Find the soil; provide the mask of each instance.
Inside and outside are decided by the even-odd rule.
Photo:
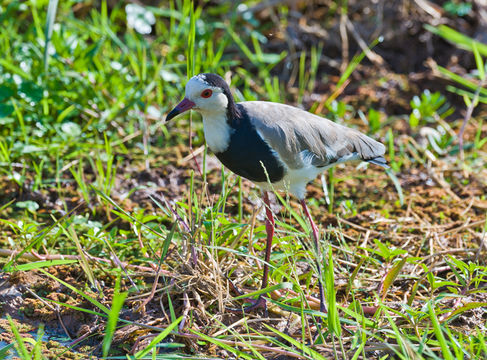
[[[255,6],[254,17],[262,23],[268,23],[266,52],[289,51],[289,56],[273,71],[291,90],[297,86],[293,54],[308,51],[316,44],[324,45],[316,88],[305,97],[302,105],[307,109],[318,99],[329,96],[339,76],[343,57],[350,58],[360,50],[355,33],[368,41],[382,35],[384,40],[373,49],[373,54],[360,65],[339,99],[357,110],[379,109],[387,115],[388,127],[393,130],[396,146],[405,148],[405,162],[396,175],[404,193],[404,205],[400,204],[394,184],[384,171],[371,166],[357,170],[353,164],[336,167],[335,203],[334,212],[329,213],[320,179],[308,185],[308,199],[315,199],[310,207],[314,217],[330,243],[338,247],[345,240],[353,250],[374,248],[374,238],[394,248],[407,250],[410,256],[420,256],[428,267],[440,274],[450,271],[443,255],[456,254],[466,262],[485,258],[487,250],[480,245],[487,207],[487,171],[484,164],[474,171],[463,168],[457,154],[435,157],[434,161],[418,162],[413,148],[406,146],[409,137],[420,143],[426,139],[408,126],[407,117],[411,111],[410,100],[424,90],[440,91],[457,110],[446,120],[453,125],[462,121],[465,107],[462,99],[444,90],[447,83],[432,70],[432,62],[469,73],[476,67],[472,55],[434,36],[424,28],[424,24],[447,24],[465,34],[486,42],[487,22],[479,1],[473,1],[473,11],[466,17],[451,16],[442,9],[443,1],[428,2],[433,10],[424,9],[419,1],[349,1],[348,15],[351,25],[348,34],[349,48],[344,50],[340,30],[340,15],[330,16],[330,1],[296,1],[286,28],[275,22],[273,9]],[[168,311],[171,307],[177,316],[186,315],[186,322],[181,328],[181,336],[170,337],[169,341],[186,344],[185,352],[225,357],[223,350],[207,345],[198,345],[188,328],[198,329],[211,336],[219,327],[214,324],[219,321],[231,325],[242,317],[225,311],[223,306],[238,307],[240,303],[233,301],[225,274],[245,289],[258,289],[260,277],[254,278],[248,264],[238,257],[222,254],[217,265],[208,263],[207,250],[198,246],[199,265],[192,267],[188,252],[170,247],[168,258],[161,268],[166,272],[156,277],[157,267],[153,270],[148,262],[140,265],[131,276],[141,290],[130,294],[120,318],[145,324],[146,328],[133,325],[121,326],[115,333],[113,344],[122,353],[133,353],[147,345],[155,335],[150,326],[165,327],[172,318]],[[35,338],[35,331],[42,322],[48,333],[64,334],[65,342],[48,341],[44,344],[47,358],[85,359],[86,353],[100,355],[105,322],[97,315],[54,304],[51,300],[99,312],[87,299],[37,270],[1,274],[0,299],[3,314],[11,316],[21,334]],[[137,149],[123,159],[112,193],[113,200],[128,212],[141,207],[149,213],[163,214],[155,201],[173,206],[176,201],[187,201],[192,171],[198,195],[204,190],[199,170],[203,160],[201,154],[192,159],[187,144],[155,149],[146,168]],[[28,187],[21,188],[5,177],[0,179],[3,202],[33,200],[42,205],[37,213],[40,219],[47,220],[49,214],[66,215],[61,198],[67,202],[68,210],[82,213],[88,205],[78,206],[82,199],[69,174],[65,174],[65,188],[33,191]],[[94,272],[100,289],[91,288],[82,266],[62,265],[45,268],[50,274],[89,294],[106,306],[110,306],[116,277],[108,273],[95,260]],[[380,292],[384,277],[391,268],[385,263],[368,271],[356,281],[362,297],[354,300],[370,302],[371,294]],[[335,258],[339,272],[336,277],[338,303],[348,304],[347,280],[354,268],[355,257],[337,251]],[[385,303],[390,306],[404,302],[413,290],[414,281],[397,280],[387,292]],[[220,165],[211,155],[207,161],[209,202],[215,202],[220,189]],[[454,323],[465,328],[485,327],[487,313],[478,308],[464,312]],[[243,180],[243,210],[247,220],[259,204],[253,184]],[[270,306],[269,313],[273,325],[291,335],[301,332],[300,323],[289,323],[275,307]],[[238,189],[235,185],[228,198],[225,213],[232,217],[238,214]],[[299,226],[273,197],[273,208],[277,209],[279,219],[294,226]],[[0,321],[0,340],[10,342],[13,336],[8,321],[4,319]],[[111,221],[112,215],[94,201],[98,222]],[[473,139],[477,131],[477,121],[467,124],[465,139]],[[471,293],[466,302],[487,302],[485,294]],[[1,241],[7,242],[13,233],[7,225],[1,225],[3,233]],[[156,279],[159,289],[152,300],[144,304]],[[357,115],[349,123],[366,131],[366,127]],[[485,106],[479,106],[473,117],[485,117],[487,113]],[[129,279],[122,277],[121,289],[126,290],[132,287]],[[130,225],[118,219],[116,227],[129,230]],[[420,290],[413,302],[418,302],[428,298]],[[167,221],[161,225],[169,229],[175,221],[168,215]],[[299,203],[290,198],[291,207],[299,212]],[[310,267],[303,263],[303,283]],[[10,216],[19,209],[6,209],[3,215]],[[481,138],[487,136],[487,124],[483,123]],[[419,271],[411,264],[407,264],[404,271]],[[254,323],[256,329],[265,332],[266,328],[260,323]],[[355,205],[355,211],[347,209],[347,200]],[[74,344],[72,352],[64,349],[69,344]],[[316,287],[310,295],[317,296]],[[229,174],[231,185],[235,178]],[[263,249],[263,240],[257,247]]]

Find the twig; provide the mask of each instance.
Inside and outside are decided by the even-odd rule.
[[[72,339],[72,338],[63,321],[59,310],[59,305],[57,304],[54,306],[39,296],[33,291],[28,287],[24,287],[27,292],[28,292],[38,300],[41,302],[53,311],[57,316],[60,324],[63,330],[68,337],[68,338]]]
[[[50,254],[46,255],[42,255],[42,257],[45,261],[60,260],[75,260],[80,261],[81,257],[78,255],[69,255],[55,254],[53,255]],[[154,270],[152,268],[138,265],[129,264],[125,262],[120,262],[124,267],[135,270],[144,272],[148,272],[153,273]],[[0,257],[5,257],[16,256],[21,252],[14,250],[4,249],[0,249]],[[23,253],[18,258],[29,261],[37,261],[40,259],[38,257],[32,254],[28,253]],[[87,255],[90,260],[101,263],[108,264],[114,264],[111,260],[96,257],[89,255]],[[176,275],[166,270],[160,270],[164,275],[170,277],[174,277]]]
[[[186,291],[184,291],[183,296],[183,303],[184,308],[182,316],[182,319],[178,327],[180,332],[182,331],[186,323],[187,317],[188,319],[188,315],[190,308],[190,303],[189,298]]]
[[[357,42],[359,46],[365,54],[366,57],[377,66],[384,67],[386,63],[382,57],[373,51],[368,47],[366,43],[360,35],[356,30],[352,22],[345,15],[346,21],[346,25],[348,30],[352,35]]]
[[[70,348],[74,347],[76,345],[98,330],[98,329],[103,325],[100,324],[96,325],[92,328],[91,328],[81,336],[78,338],[72,341],[71,343],[67,344],[67,347]]]
[[[160,272],[160,270],[161,272],[160,265],[157,268],[156,275],[152,285],[151,291],[149,295],[142,303],[139,307],[139,311],[141,309],[145,309],[146,305],[154,298],[159,280]]]

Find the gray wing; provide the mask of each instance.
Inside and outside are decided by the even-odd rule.
[[[343,126],[321,117],[291,106],[277,103],[257,101],[250,101],[241,103],[251,122],[262,137],[279,155],[286,165],[295,169],[302,167],[311,160],[311,164],[317,167],[322,167],[349,160],[359,160],[368,161],[384,167],[388,167],[384,158],[385,146],[356,130]]]

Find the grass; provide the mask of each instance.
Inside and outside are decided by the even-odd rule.
[[[451,81],[448,90],[464,98],[465,109],[472,108],[469,118],[458,116],[446,93],[425,91],[411,98],[409,114],[390,115],[379,109],[348,102],[354,73],[367,67],[360,52],[331,80],[322,67],[325,42],[303,50],[274,48],[267,44],[269,30],[276,31],[293,21],[286,3],[272,7],[279,22],[264,21],[252,11],[253,2],[243,2],[238,11],[229,2],[193,7],[192,1],[171,1],[159,8],[146,7],[157,18],[148,37],[127,24],[125,4],[101,2],[98,8],[86,2],[26,1],[6,0],[0,7],[4,28],[0,35],[0,168],[1,194],[0,213],[2,266],[8,286],[23,294],[15,310],[5,306],[2,327],[10,344],[0,350],[2,358],[9,353],[27,359],[98,356],[137,359],[238,357],[258,360],[280,356],[309,359],[329,358],[480,359],[487,356],[486,317],[487,296],[485,184],[482,180],[486,163],[483,97],[485,90],[485,46],[447,27],[427,28],[472,53],[477,68],[466,78],[440,65],[438,72]],[[255,195],[248,182],[211,166],[198,116],[181,118],[166,127],[163,115],[182,98],[186,77],[201,72],[232,73],[231,84],[237,100],[259,99],[302,105],[336,121],[357,127],[386,143],[391,173],[349,165],[335,168],[321,185],[317,181],[309,186],[309,204],[320,227],[328,314],[318,312],[316,250],[311,245],[308,226],[295,200],[286,194],[276,194],[277,228],[270,264],[270,286],[257,292],[262,274],[265,230]],[[254,296],[267,293],[270,314],[234,315],[224,309],[242,305],[242,299],[229,289],[228,278]],[[294,68],[294,82],[282,82],[283,62]],[[337,83],[317,99],[312,97],[317,86],[329,81]],[[48,347],[48,338],[58,326],[66,339]],[[457,134],[464,126],[464,145],[459,147]],[[322,194],[327,189],[329,201]]]

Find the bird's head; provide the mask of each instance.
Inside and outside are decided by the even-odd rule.
[[[187,82],[185,90],[185,97],[166,117],[167,122],[179,114],[191,109],[193,109],[199,112],[203,115],[221,114],[226,112],[230,104],[235,104],[227,83],[220,76],[209,73],[205,73],[194,76]]]

